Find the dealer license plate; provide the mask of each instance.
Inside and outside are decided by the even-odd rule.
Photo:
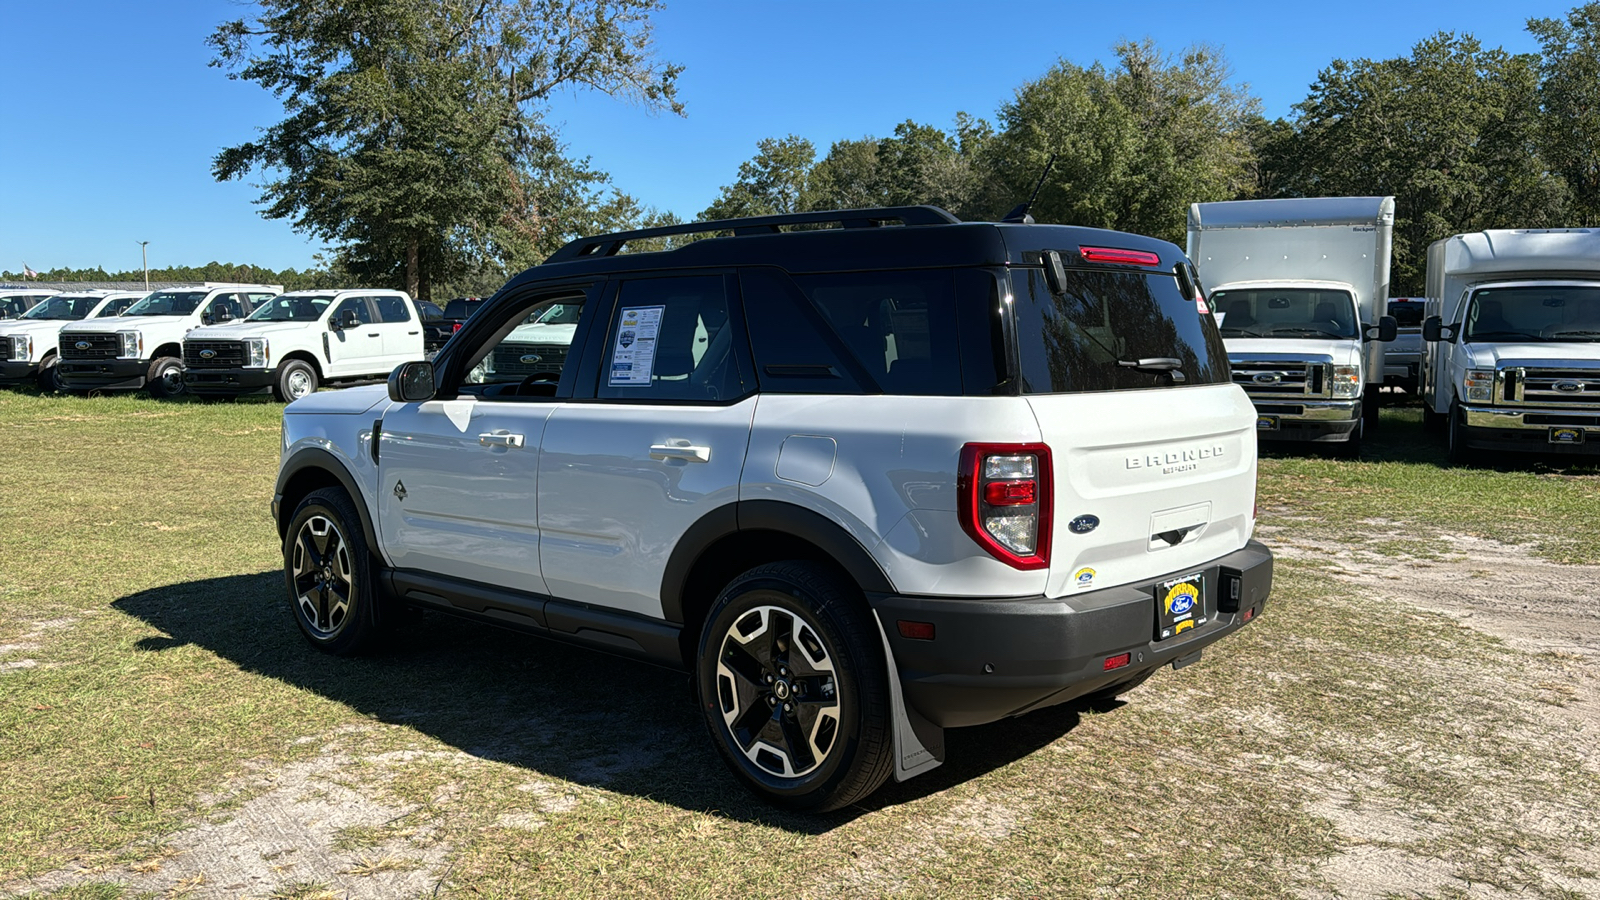
[[[1256,423],[1257,429],[1261,431],[1272,431],[1279,430],[1280,426],[1280,421],[1278,416],[1274,415],[1257,416]]]
[[[1156,641],[1168,639],[1205,624],[1208,620],[1205,598],[1205,580],[1203,571],[1182,577],[1158,583],[1153,591],[1157,614]]]
[[[1562,427],[1551,427],[1548,438],[1550,444],[1583,444],[1585,439],[1585,432],[1582,428]]]

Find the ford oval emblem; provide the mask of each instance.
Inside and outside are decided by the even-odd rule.
[[[1278,373],[1260,373],[1253,376],[1253,382],[1259,384],[1267,385],[1268,384],[1279,384],[1282,380],[1282,376]]]
[[[1074,518],[1068,525],[1069,530],[1075,534],[1086,534],[1097,528],[1100,522],[1097,516],[1086,514]]]
[[[213,349],[207,349],[200,351],[199,356],[203,359],[213,359],[216,355],[216,351]]]
[[[542,356],[535,354],[527,354],[519,357],[519,362],[525,364],[534,364],[539,362],[542,360]]]
[[[1554,384],[1553,386],[1557,391],[1565,393],[1575,393],[1584,391],[1584,386],[1582,383],[1573,381],[1562,381]]]
[[[88,350],[91,346],[91,342],[80,340],[74,345],[77,350]]]

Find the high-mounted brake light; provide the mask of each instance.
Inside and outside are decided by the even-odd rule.
[[[989,554],[1018,569],[1031,570],[1048,567],[1052,524],[1052,461],[1049,447],[1043,443],[1021,444],[975,443],[962,447],[958,473],[959,517],[963,529]]]
[[[1160,256],[1154,252],[1123,249],[1080,246],[1079,250],[1083,261],[1091,262],[1147,266],[1160,266]]]

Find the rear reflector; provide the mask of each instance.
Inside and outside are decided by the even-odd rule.
[[[1127,666],[1130,661],[1130,653],[1124,653],[1116,656],[1109,657],[1104,661],[1103,670],[1108,671]]]
[[[1091,262],[1146,266],[1160,266],[1160,256],[1153,252],[1114,248],[1088,247],[1079,246],[1080,254],[1084,261]]]
[[[935,628],[933,623],[904,620],[898,620],[897,625],[898,630],[904,638],[918,640],[933,640],[935,636]]]

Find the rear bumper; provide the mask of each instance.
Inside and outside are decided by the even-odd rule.
[[[29,380],[37,376],[39,369],[39,363],[28,361],[8,361],[0,363],[0,384],[14,384]]]
[[[1349,440],[1361,419],[1361,400],[1289,400],[1281,398],[1268,399],[1251,397],[1258,414],[1257,427],[1258,440],[1266,441],[1336,442]]]
[[[274,371],[269,369],[226,368],[208,368],[194,369],[184,368],[183,379],[187,390],[198,395],[212,394],[233,395],[267,390],[273,385]]]
[[[1580,455],[1600,455],[1600,410],[1573,410],[1528,408],[1506,409],[1464,406],[1463,442],[1468,448]],[[1572,439],[1559,442],[1552,441],[1552,435],[1559,432]]]
[[[59,376],[64,387],[70,390],[138,389],[144,387],[150,364],[148,360],[128,359],[86,360],[62,359],[58,365]]]
[[[1271,588],[1273,560],[1270,550],[1252,540],[1243,549],[1206,563],[1144,582],[1058,598],[934,598],[873,594],[868,599],[884,625],[898,668],[906,702],[931,723],[945,727],[977,725],[1074,699],[1169,663],[1190,661],[1206,646],[1239,629],[1262,611]],[[1167,640],[1156,641],[1155,584],[1202,570],[1206,572],[1208,622]],[[933,623],[934,640],[907,640],[898,631],[898,620]],[[1128,652],[1129,665],[1107,671],[1106,660]],[[1229,583],[1239,585],[1238,600],[1229,599]]]

